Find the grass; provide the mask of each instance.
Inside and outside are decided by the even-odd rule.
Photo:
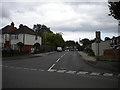
[[[103,61],[120,61],[120,56],[96,56],[96,60]]]

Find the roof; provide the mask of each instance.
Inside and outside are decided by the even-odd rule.
[[[20,24],[18,30],[15,26],[14,28],[14,23],[11,23],[11,25],[8,25],[1,29],[0,32],[3,34],[21,34],[25,33],[26,34],[37,35],[37,33],[33,30],[26,26],[22,24]]]
[[[26,26],[20,25],[19,29],[15,30],[12,32],[10,33],[13,34],[20,34],[25,33],[26,34],[37,35],[33,30]]]
[[[0,30],[2,30],[2,34],[4,34],[8,33],[8,34],[12,31],[18,29],[14,27],[14,28],[9,25],[8,25],[6,26],[5,27]]]

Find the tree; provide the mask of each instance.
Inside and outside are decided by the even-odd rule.
[[[37,24],[33,26],[33,30],[37,33],[38,33],[38,35],[42,36],[44,32],[45,33],[54,33],[49,29],[51,28],[49,28],[45,25]]]
[[[61,37],[63,36],[57,33],[56,34],[52,33],[45,33],[44,36],[45,34],[46,38],[44,42],[45,45],[50,45],[58,47],[59,46],[64,47],[64,39]]]
[[[118,2],[108,2],[108,5],[110,12],[109,16],[113,16],[115,19],[120,20],[120,1]]]
[[[90,40],[86,38],[85,38],[81,40],[81,42],[83,45],[83,46],[87,47],[86,46],[90,44]]]

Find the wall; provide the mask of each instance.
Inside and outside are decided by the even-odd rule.
[[[92,49],[97,57],[99,55],[100,56],[104,55],[104,50],[106,49],[110,49],[110,40],[106,41],[103,41],[98,44],[99,43],[93,43],[92,45]],[[99,47],[99,48],[98,49],[98,47]],[[99,52],[98,53],[98,51],[99,51]]]
[[[23,34],[19,34],[18,37],[18,39],[11,39],[11,46],[13,44],[17,44],[18,42],[22,42],[23,44]],[[11,34],[11,36],[12,36],[12,35]]]
[[[39,36],[37,36],[37,41],[35,38],[36,36],[35,35],[25,34],[25,40],[24,44],[27,45],[34,45],[35,43],[39,43],[41,46],[41,37]]]

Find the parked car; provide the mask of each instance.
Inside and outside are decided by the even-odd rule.
[[[61,51],[60,52],[62,51],[62,47],[57,47],[57,51]]]

